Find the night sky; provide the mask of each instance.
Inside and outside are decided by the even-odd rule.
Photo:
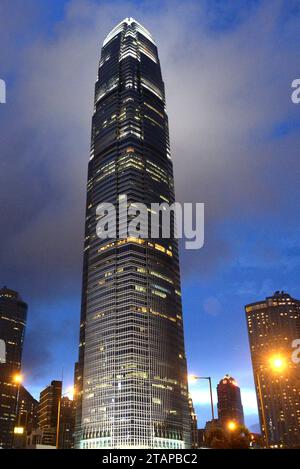
[[[77,359],[86,181],[94,87],[102,42],[106,34],[125,17],[132,16],[151,31],[157,43],[165,82],[177,201],[205,203],[205,247],[197,252],[181,250],[181,266],[186,345],[189,370],[193,373],[212,376],[214,386],[228,372],[240,383],[247,424],[251,426],[258,422],[244,310],[244,305],[271,295],[277,290],[287,290],[293,297],[300,298],[299,174],[300,106],[291,102],[291,82],[300,76],[299,34],[300,28],[300,2],[296,0],[193,1],[1,0],[0,7],[0,77],[7,83],[7,104],[0,106],[0,141],[1,157],[0,184],[1,220],[0,283],[18,291],[29,306],[24,355],[25,386],[36,396],[53,379],[60,379],[63,371],[65,389],[72,384],[74,363]],[[207,382],[191,386],[201,427],[210,416]]]

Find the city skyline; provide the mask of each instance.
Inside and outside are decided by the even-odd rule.
[[[82,234],[80,230],[84,207],[84,189],[88,154],[89,118],[92,107],[91,90],[101,39],[123,17],[131,15],[151,29],[160,48],[162,65],[165,70],[177,193],[180,200],[203,202],[207,204],[208,216],[205,248],[193,256],[181,249],[186,346],[190,373],[212,374],[215,386],[225,373],[235,376],[241,386],[246,422],[256,423],[255,399],[244,311],[244,306],[279,289],[288,291],[293,297],[300,297],[297,279],[299,275],[298,208],[293,201],[297,198],[296,179],[300,167],[296,157],[299,108],[290,102],[290,84],[300,70],[295,40],[299,17],[296,9],[283,11],[281,1],[272,9],[264,2],[241,2],[242,6],[220,11],[217,6],[200,9],[193,1],[184,9],[177,1],[172,12],[165,6],[157,10],[166,13],[157,20],[157,11],[148,7],[145,12],[134,2],[119,8],[99,2],[72,1],[66,14],[62,9],[68,2],[52,9],[49,18],[29,1],[34,18],[18,25],[26,38],[17,52],[15,43],[9,46],[3,36],[3,64],[8,94],[7,103],[1,107],[1,127],[6,133],[3,150],[7,172],[3,171],[1,188],[5,205],[1,281],[19,292],[28,304],[28,328],[25,340],[25,384],[35,395],[53,379],[60,379],[63,367],[66,384],[71,384],[76,353],[80,303],[80,282]],[[209,418],[209,403],[206,389],[200,392],[197,383],[192,389],[199,422]],[[23,155],[20,168],[11,168],[15,155]],[[257,24],[270,26],[254,40]],[[208,360],[204,352],[212,343],[209,331],[213,334],[213,346]],[[285,67],[280,67],[276,51],[285,56]],[[11,18],[6,25],[15,33],[16,26]],[[86,75],[81,74],[79,65],[82,60],[86,66]],[[207,402],[205,409],[197,404],[200,396]],[[21,74],[16,64],[29,63]],[[18,128],[12,125],[14,115],[18,115]],[[63,331],[57,329],[57,318],[61,319]],[[188,167],[197,160],[196,171]],[[3,12],[4,19],[10,12],[8,6]],[[105,6],[105,21],[99,17]],[[183,46],[179,47],[181,37],[187,38]],[[267,64],[268,73],[264,73],[262,63]],[[241,45],[240,53],[234,46],[235,42]],[[15,185],[17,189],[13,195],[9,189]],[[45,361],[49,364],[46,371],[43,367]],[[201,60],[193,55],[194,48]],[[16,58],[12,64],[8,55]]]

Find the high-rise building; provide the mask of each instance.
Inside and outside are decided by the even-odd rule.
[[[186,448],[190,446],[190,430],[186,360],[184,346],[179,265],[177,241],[173,235],[174,219],[171,215],[172,235],[169,239],[161,237],[155,239],[124,235],[117,227],[114,239],[99,239],[96,234],[97,216],[96,207],[103,202],[110,202],[116,207],[117,221],[123,221],[123,214],[118,207],[118,202],[127,199],[126,209],[138,203],[145,203],[150,213],[150,203],[174,203],[174,188],[172,162],[170,156],[168,122],[165,104],[165,94],[156,44],[149,31],[132,18],[127,18],[115,27],[106,38],[103,44],[95,93],[91,148],[88,177],[81,318],[79,360],[76,372],[77,403],[76,446],[82,448]]]
[[[274,295],[256,303],[246,305],[245,307],[252,361],[258,404],[261,427],[265,440],[266,445],[272,447],[300,447],[300,366],[292,360],[294,350],[292,344],[294,340],[300,338],[300,301],[293,298],[287,293],[278,291]]]
[[[0,291],[0,346],[1,350],[0,363],[0,448],[11,448],[13,441],[13,432],[16,421],[18,394],[20,383],[15,382],[15,377],[20,374],[22,354],[27,314],[27,304],[23,302],[20,296],[17,292],[4,287]]]
[[[18,411],[17,422],[18,426],[25,428],[27,433],[34,429],[38,427],[38,411],[39,403],[28,391],[23,385],[20,386],[19,397]]]
[[[56,446],[56,437],[57,433],[59,408],[62,392],[62,381],[58,381],[54,380],[51,384],[44,389],[40,394],[40,397],[38,413],[39,429],[47,435],[47,439],[44,435],[43,440],[43,444],[47,445]]]
[[[70,449],[74,448],[74,428],[75,422],[74,405],[74,401],[66,396],[61,397],[60,413],[59,436],[59,449]]]
[[[198,448],[198,435],[197,420],[197,416],[194,408],[193,401],[191,395],[190,395],[188,400],[189,406],[190,417],[191,431],[191,448],[194,449]]]
[[[218,406],[218,418],[221,425],[225,428],[228,423],[232,421],[240,425],[244,425],[244,419],[243,406],[242,406],[240,389],[235,379],[228,375],[225,375],[223,379],[219,383],[217,386]]]
[[[13,444],[13,448],[18,448],[20,449],[25,448],[28,435],[30,435],[33,431],[37,429],[38,425],[38,401],[28,392],[24,386],[20,385],[18,400],[18,410],[15,429],[14,434]]]

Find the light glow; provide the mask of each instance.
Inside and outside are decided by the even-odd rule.
[[[227,425],[228,430],[233,431],[237,429],[237,425],[236,422],[232,421],[229,421]]]
[[[20,374],[16,374],[15,376],[14,374],[13,380],[15,384],[21,384],[23,381],[23,376]]]
[[[287,364],[285,358],[279,355],[275,355],[271,357],[269,361],[270,363],[270,365],[273,371],[278,371],[278,372],[282,371],[286,368]]]

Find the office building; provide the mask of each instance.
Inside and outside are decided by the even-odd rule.
[[[283,291],[277,291],[274,295],[263,300],[245,306],[254,377],[258,402],[261,427],[265,440],[265,445],[269,447],[280,447],[295,448],[300,447],[300,367],[293,358],[294,349],[293,342],[300,337],[300,301],[295,299]]]
[[[18,395],[20,383],[20,377],[22,354],[27,315],[27,305],[16,291],[4,287],[0,291],[0,448],[11,448],[13,443],[13,434],[16,423],[16,417],[18,410]]]
[[[100,239],[95,232],[100,218],[96,212],[98,205],[111,202],[116,208],[117,221],[124,222],[124,215],[119,206],[120,201],[126,200],[125,212],[139,203],[145,204],[151,213],[150,203],[169,204],[174,203],[174,179],[169,144],[168,118],[166,112],[164,87],[156,43],[149,31],[132,18],[126,18],[109,33],[103,44],[95,93],[91,148],[88,175],[80,337],[79,358],[76,374],[77,397],[76,448],[154,448],[177,449],[190,447],[190,428],[186,361],[184,345],[180,279],[177,241],[174,236],[174,217],[171,213],[171,237],[163,238],[160,231],[158,238],[131,236],[118,227],[112,239]]]

